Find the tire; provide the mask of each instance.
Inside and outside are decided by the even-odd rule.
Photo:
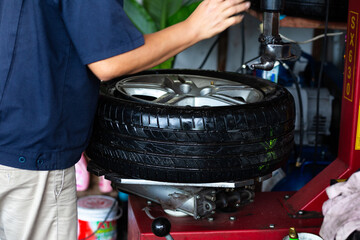
[[[284,7],[283,14],[290,16],[308,18],[320,20],[325,20],[326,14],[326,0],[284,0]],[[335,21],[346,22],[348,13],[348,0],[329,0],[329,21]],[[255,10],[260,10],[260,0],[252,0],[252,8],[257,9]]]
[[[116,79],[101,86],[101,91],[92,140],[87,150],[87,155],[98,165],[110,171],[128,177],[170,182],[190,182],[194,183],[244,180],[266,175],[282,165],[288,158],[293,146],[293,134],[295,114],[293,98],[287,90],[268,81],[249,76],[232,73],[224,73],[209,71],[185,70],[165,70],[145,72],[133,76],[139,78],[153,76],[201,76],[202,78],[223,79],[235,84],[243,84],[261,93],[263,97],[260,101],[245,104],[217,107],[212,106],[194,107],[159,104],[139,98],[135,98],[116,90],[116,84],[127,81],[128,77]]]

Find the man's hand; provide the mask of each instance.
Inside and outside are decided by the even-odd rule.
[[[198,41],[212,37],[215,35],[220,33],[226,29],[231,26],[240,23],[244,17],[241,13],[248,10],[250,6],[250,2],[247,2],[243,0],[204,0],[193,13],[185,22],[188,22],[189,26],[189,30],[195,31],[195,35],[200,39]]]
[[[145,35],[145,44],[137,49],[103,60],[89,64],[88,66],[93,73],[101,80],[109,80],[127,74],[132,74],[155,66],[200,41],[211,37],[240,22],[244,17],[238,13],[245,11],[250,7],[250,3],[243,0],[204,0],[188,19],[158,32]]]

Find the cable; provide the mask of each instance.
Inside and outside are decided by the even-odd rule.
[[[241,64],[240,66],[243,66],[245,62],[245,51],[246,47],[245,36],[245,26],[244,19],[241,23],[241,35],[242,47]],[[241,73],[245,74],[245,69],[243,68],[241,68]]]
[[[300,85],[298,79],[298,78],[294,73],[289,67],[287,64],[281,61],[280,62],[284,68],[288,71],[292,78],[295,84],[298,98],[299,103],[300,117],[300,124],[299,122],[300,128],[299,145],[299,149],[297,158],[296,159],[296,165],[297,167],[301,166],[303,162],[302,157],[303,140],[304,134],[304,128],[303,130],[304,122],[304,114],[303,109],[302,98],[300,89]]]
[[[320,91],[321,83],[323,76],[324,66],[327,56],[327,42],[328,28],[329,8],[329,0],[326,0],[326,13],[325,26],[324,33],[323,46],[322,59],[320,69],[318,82],[317,89],[317,93],[316,112],[316,122],[315,141],[315,146],[314,163],[316,163],[317,155],[318,155],[319,127],[319,121],[320,95]]]
[[[281,38],[285,39],[287,41],[294,43],[301,44],[305,44],[310,43],[317,40],[325,37],[325,34],[321,34],[313,38],[309,39],[305,41],[296,41],[286,37],[285,36],[280,34]],[[335,33],[327,33],[326,36],[328,37],[332,36],[330,37],[342,35],[345,33],[339,32]]]
[[[215,47],[219,41],[220,37],[218,35],[216,39],[214,42],[211,46],[206,55],[200,66],[199,65],[198,69],[202,69],[205,64],[207,61],[210,55]]]

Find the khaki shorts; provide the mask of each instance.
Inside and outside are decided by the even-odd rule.
[[[47,171],[33,171],[17,169],[0,165],[0,240],[73,240],[77,239],[77,216],[75,172],[74,167],[63,170]]]

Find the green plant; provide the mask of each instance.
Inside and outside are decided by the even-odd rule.
[[[194,11],[201,1],[195,0],[189,0],[185,1],[181,0],[143,0],[141,4],[136,0],[124,0],[124,9],[130,19],[133,23],[143,34],[147,34],[155,32],[180,22],[184,20]],[[174,56],[163,63],[153,68],[158,69],[165,69],[172,68],[174,61]]]

